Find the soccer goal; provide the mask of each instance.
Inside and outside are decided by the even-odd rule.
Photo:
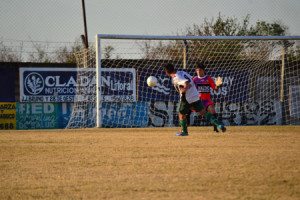
[[[179,95],[173,87],[171,78],[165,74],[163,64],[172,63],[180,70],[184,70],[193,76],[197,75],[195,69],[197,63],[204,62],[206,66],[205,74],[213,78],[222,77],[223,84],[218,91],[210,90],[212,100],[215,105],[218,119],[228,126],[249,125],[300,125],[300,36],[165,36],[108,35],[107,35],[98,34],[95,45],[77,54],[77,84],[76,95],[72,113],[67,128],[106,127],[168,127],[179,126],[179,121],[176,109],[179,99]],[[211,124],[193,111],[189,117],[190,126],[207,126]],[[155,76],[158,80],[157,86],[149,87],[146,82],[148,76]]]

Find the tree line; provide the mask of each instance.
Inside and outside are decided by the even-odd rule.
[[[75,63],[76,61],[75,53],[82,50],[83,46],[78,39],[73,43],[67,43],[69,44],[63,43],[57,47],[57,45],[53,46],[51,42],[46,42],[26,41],[26,46],[23,41],[18,43],[13,41],[13,45],[11,44],[7,45],[5,42],[0,40],[0,62],[25,62],[48,63]],[[55,44],[59,44],[57,41]]]
[[[286,46],[288,58],[295,60],[300,60],[300,46],[294,41],[289,41],[284,43],[281,41],[259,41],[261,42],[251,41],[226,40],[216,41],[198,40],[182,41],[176,40],[178,41],[158,42],[146,41],[143,46],[143,50],[147,59],[162,59],[183,60],[183,51],[185,51],[189,60],[234,60],[249,59],[253,60],[270,59],[275,50]],[[220,12],[216,18],[204,19],[204,22],[200,24],[192,24],[176,35],[197,36],[284,36],[288,34],[288,27],[281,22],[274,22],[270,23],[259,19],[255,24],[250,24],[250,17],[249,13],[246,17],[239,19],[235,17],[230,17],[222,16]]]
[[[271,52],[270,48],[274,48],[283,44],[274,42],[270,44],[256,44],[252,42],[244,43],[228,41],[224,41],[220,42],[216,45],[206,41],[189,41],[188,45],[184,46],[181,41],[170,41],[166,43],[161,42],[151,43],[151,41],[146,41],[142,46],[142,50],[146,59],[162,59],[165,57],[176,60],[182,59],[183,48],[189,47],[188,55],[190,59],[198,59],[211,60],[220,58],[220,52],[222,52],[222,58],[238,59],[242,56],[248,55],[248,58],[255,59],[263,53],[259,52]],[[244,17],[239,19],[235,17],[228,17],[224,16],[219,13],[217,17],[209,19],[205,18],[203,22],[198,24],[187,25],[184,30],[178,33],[178,35],[195,36],[283,36],[288,34],[288,27],[281,22],[268,22],[263,20],[259,20],[254,24],[250,24],[250,16],[249,14]],[[32,42],[33,50],[30,52],[26,51],[22,43],[17,48],[6,45],[3,41],[0,41],[0,62],[22,62],[59,63],[75,63],[76,61],[75,52],[81,51],[85,46],[77,39],[73,44],[60,46],[50,51],[49,52],[47,43],[38,43]],[[295,60],[300,60],[300,46],[294,42],[290,42],[285,44],[288,48],[288,58]],[[112,46],[106,46],[104,49],[104,58],[111,58],[115,48]],[[210,49],[210,56],[202,49]]]

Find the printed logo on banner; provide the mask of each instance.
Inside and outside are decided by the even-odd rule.
[[[29,74],[25,77],[25,83],[24,83],[26,91],[29,93],[34,95],[37,94],[41,93],[41,92],[44,88],[44,80],[42,76],[38,73],[34,72]]]
[[[104,68],[102,72],[101,73],[101,86],[102,84],[101,90],[102,98],[104,102],[135,102],[136,100],[136,72],[134,68]]]
[[[169,86],[169,83],[167,83],[171,80],[168,78],[159,76],[158,78],[158,82],[157,86],[153,87],[152,88],[152,89],[158,91],[156,92],[162,93],[166,95],[169,95],[170,93],[170,88],[169,88],[165,86]]]
[[[138,100],[141,101],[178,101],[179,99],[179,95],[174,88],[172,81],[172,79],[168,76],[166,74],[163,70],[158,70],[154,69],[150,70],[146,68],[138,68],[138,81],[139,79],[138,88]],[[149,87],[146,82],[147,77],[154,75],[158,80],[158,85],[154,87]]]

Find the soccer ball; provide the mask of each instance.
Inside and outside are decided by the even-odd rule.
[[[151,76],[147,78],[147,84],[149,87],[153,87],[157,85],[158,82],[156,77],[155,76]]]

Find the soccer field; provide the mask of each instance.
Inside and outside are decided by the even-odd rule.
[[[0,199],[129,199],[227,199],[300,199],[300,126],[259,126],[255,127],[229,127],[226,133],[214,133],[211,127],[189,127],[189,137],[177,137],[173,134],[180,128],[162,128],[108,129],[102,128],[74,130],[51,130],[1,131],[0,136]]]

